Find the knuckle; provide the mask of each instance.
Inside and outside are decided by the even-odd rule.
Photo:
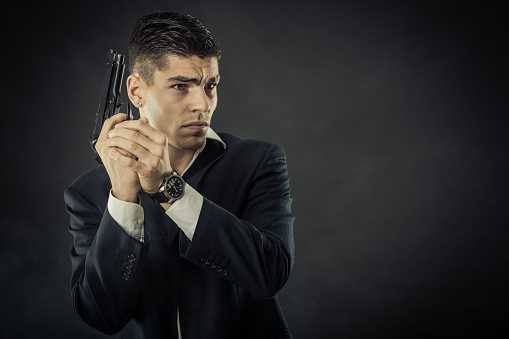
[[[138,131],[132,131],[132,130],[128,133],[130,133],[130,138],[132,138],[134,140],[140,140],[142,136]]]
[[[138,150],[136,149],[138,149],[138,145],[136,143],[130,142],[128,144],[127,142],[126,149],[131,152]]]
[[[166,145],[168,141],[168,136],[166,134],[162,133],[160,133],[161,138],[160,141],[161,139],[161,144]]]
[[[131,158],[127,158],[125,162],[125,165],[128,167],[133,167],[135,164],[135,160]]]
[[[161,164],[161,159],[157,158],[155,159],[154,159],[151,165],[154,169],[154,171],[157,171]]]
[[[132,130],[126,130],[126,133],[128,137],[132,139],[136,139],[137,137],[137,132]]]
[[[156,153],[154,153],[157,157],[162,158],[164,154],[164,147],[163,147],[159,145],[155,147],[154,152]]]
[[[135,120],[133,126],[133,127],[137,129],[141,129],[142,128],[144,124],[143,121],[137,120]]]
[[[156,169],[151,165],[150,165],[146,167],[146,174],[147,176],[151,176],[155,173]]]

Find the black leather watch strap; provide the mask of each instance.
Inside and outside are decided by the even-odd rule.
[[[156,202],[161,203],[165,203],[169,200],[164,193],[165,192],[158,192],[153,194],[149,194],[150,197]]]

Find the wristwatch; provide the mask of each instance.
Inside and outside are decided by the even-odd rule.
[[[163,179],[163,183],[158,192],[149,195],[155,202],[162,203],[172,203],[177,200],[183,197],[184,193],[185,183],[181,176],[174,170],[173,174],[165,176]]]

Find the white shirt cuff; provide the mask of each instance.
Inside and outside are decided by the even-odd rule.
[[[108,202],[108,211],[111,216],[124,230],[127,234],[142,242],[144,241],[144,212],[143,207],[139,204],[123,201],[115,198],[110,190]]]
[[[183,197],[173,203],[171,207],[165,213],[171,218],[190,240],[192,240],[200,214],[203,203],[203,196],[190,186],[191,185],[185,184],[185,193]]]

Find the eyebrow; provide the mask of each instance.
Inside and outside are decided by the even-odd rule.
[[[201,82],[196,78],[191,78],[186,76],[180,75],[179,75],[167,79],[168,82],[176,82],[193,83],[197,85]],[[219,82],[220,76],[218,75],[210,77],[207,81],[207,83],[215,82]]]

